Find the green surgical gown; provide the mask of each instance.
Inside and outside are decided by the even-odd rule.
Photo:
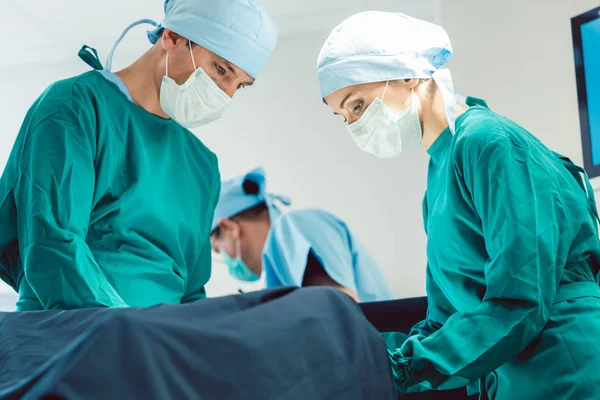
[[[427,291],[429,307],[426,320],[414,327],[409,337],[399,346],[393,345],[397,338],[386,336],[398,391],[402,393],[430,388],[437,389],[457,388],[469,384],[470,392],[481,392],[482,398],[515,400],[522,399],[591,399],[600,397],[600,306],[599,271],[600,247],[593,194],[587,195],[583,182],[574,165],[551,151],[519,125],[490,111],[484,101],[468,98],[470,108],[457,119],[455,136],[447,129],[431,147],[426,196],[424,200],[424,222],[428,237]]]
[[[165,120],[153,115],[131,102],[119,88],[95,70],[77,77],[55,83],[38,99],[28,112],[0,181],[0,277],[19,292],[17,310],[68,309],[98,307],[148,306],[160,303],[186,303],[205,297],[204,287],[211,273],[210,227],[220,188],[220,180],[217,158],[198,138],[172,120]]]

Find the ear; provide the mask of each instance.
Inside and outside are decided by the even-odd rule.
[[[220,231],[220,236],[228,235],[232,236],[234,239],[238,239],[240,235],[240,226],[228,218],[222,218],[218,223]]]
[[[220,248],[218,240],[212,236],[211,235],[210,239],[212,251],[218,254],[219,252],[220,254]]]
[[[162,43],[162,47],[168,52],[172,51],[176,46],[184,44],[187,46],[187,39],[186,39],[174,32],[170,30],[165,28],[163,31],[161,39]]]
[[[409,90],[415,89],[419,83],[420,79],[414,78],[410,79],[402,79],[398,81],[397,82],[403,86],[405,88]]]

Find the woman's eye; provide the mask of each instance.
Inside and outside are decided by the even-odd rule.
[[[361,101],[362,102],[358,102],[353,105],[351,111],[354,114],[356,114],[361,112],[363,108],[363,102]]]

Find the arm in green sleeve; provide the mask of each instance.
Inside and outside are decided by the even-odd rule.
[[[198,263],[190,272],[186,284],[186,290],[184,295],[181,300],[182,304],[187,303],[191,303],[205,298],[206,296],[205,284],[211,278],[212,258],[210,241],[208,239],[203,245]]]
[[[94,157],[95,135],[87,129],[83,110],[75,111],[67,104],[55,102],[51,105],[39,106],[37,112],[25,123],[29,125],[18,159],[18,174],[15,190],[15,198],[17,206],[18,240],[25,278],[45,310],[100,307],[126,307],[125,303],[106,278],[86,243],[86,237],[91,213],[95,179]]]
[[[408,335],[401,333],[386,333],[382,334],[386,343],[392,366],[392,371],[396,380],[401,379],[397,374],[398,369],[402,370],[402,365],[398,367],[396,354],[397,350],[409,337],[414,336],[419,337],[421,340],[432,335],[440,329],[448,318],[456,311],[443,294],[435,282],[428,266],[426,272],[426,285],[428,305],[426,319],[414,325]],[[416,384],[402,391],[409,393],[429,391],[432,387]]]
[[[426,288],[428,305],[426,319],[414,325],[408,336],[418,335],[424,338],[431,335],[441,328],[441,327],[450,316],[456,312],[455,308],[451,305],[434,280],[430,270],[429,264],[427,265],[426,272]],[[428,234],[428,223],[429,215],[428,211],[427,194],[425,194],[422,204],[422,211],[425,233]]]
[[[210,231],[215,209],[219,199],[221,186],[220,175],[218,171],[218,163],[215,156],[214,164],[217,171],[214,181],[213,189],[210,202],[211,206],[207,211],[206,222],[205,227],[202,228],[205,233],[199,260],[189,274],[186,284],[186,290],[184,295],[181,300],[181,303],[189,303],[206,298],[205,284],[210,279],[212,266],[212,249],[210,241]]]
[[[435,282],[428,266],[426,272],[426,288],[428,305],[426,319],[414,325],[409,334],[409,336],[417,335],[423,338],[430,336],[440,329],[447,319],[456,311],[443,294]]]
[[[489,259],[484,268],[487,289],[482,303],[472,311],[454,313],[438,331],[428,337],[412,336],[393,355],[397,388],[402,393],[414,385],[419,384],[438,389],[448,389],[460,387],[493,371],[518,354],[540,334],[547,321],[557,288],[557,280],[565,261],[561,256],[569,249],[559,249],[560,218],[564,218],[543,163],[528,153],[530,149],[517,147],[506,136],[500,135],[493,140],[482,140],[471,145],[472,150],[465,150],[463,166],[457,163],[458,167],[464,169],[464,179],[480,217]]]

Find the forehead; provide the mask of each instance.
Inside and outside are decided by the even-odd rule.
[[[202,57],[207,57],[220,63],[227,64],[227,66],[232,68],[235,73],[240,77],[245,78],[246,81],[250,82],[254,82],[254,78],[253,78],[243,70],[239,67],[213,52],[199,45],[196,45],[195,48],[198,48],[197,54]]]

